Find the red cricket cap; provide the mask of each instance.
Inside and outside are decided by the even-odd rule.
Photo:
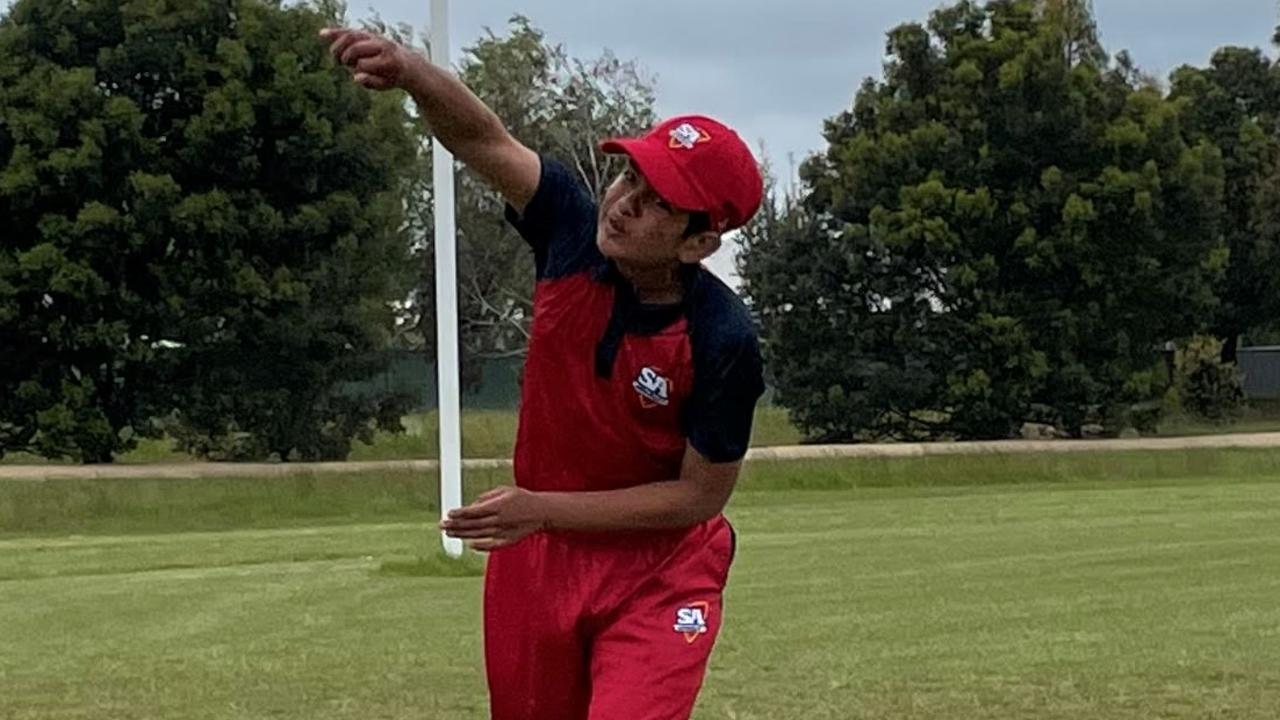
[[[679,210],[705,212],[710,216],[713,229],[723,232],[743,227],[760,208],[763,196],[763,181],[757,162],[749,149],[736,132],[716,120],[704,116],[691,115],[669,118],[642,137],[611,139],[600,143],[604,153],[628,155],[653,188],[664,200]]]

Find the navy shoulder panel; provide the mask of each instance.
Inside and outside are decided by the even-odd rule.
[[[742,459],[748,447],[756,402],[764,391],[763,368],[755,326],[747,307],[734,291],[709,271],[700,269],[693,287],[688,316],[694,367],[694,387],[685,418],[688,437],[693,448],[713,462],[731,462]]]
[[[556,160],[542,156],[540,185],[522,214],[507,205],[506,218],[533,249],[538,280],[570,276],[603,261],[596,245],[598,214],[596,203],[570,170]]]

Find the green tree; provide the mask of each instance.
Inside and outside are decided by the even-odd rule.
[[[514,136],[526,145],[559,160],[576,171],[585,186],[600,195],[620,169],[617,159],[600,154],[597,143],[605,137],[636,134],[655,123],[653,82],[634,62],[622,61],[607,51],[599,57],[587,60],[571,57],[563,46],[550,43],[526,17],[512,17],[505,36],[490,32],[468,49],[459,73],[464,82],[501,117]],[[502,198],[468,170],[459,172],[457,222],[459,234],[459,307],[464,380],[478,382],[480,362],[487,358],[523,357],[532,320],[533,258],[525,243],[505,220]],[[434,356],[434,280],[430,185],[426,183],[414,216],[425,240],[417,246],[422,272],[406,324],[416,330],[405,340]]]
[[[1221,302],[1212,324],[1212,332],[1222,340],[1223,360],[1234,363],[1239,339],[1251,331],[1270,325],[1280,312],[1280,248],[1276,238],[1260,231],[1256,223],[1269,189],[1270,171],[1280,154],[1280,68],[1257,49],[1226,47],[1216,52],[1207,68],[1182,67],[1173,73],[1171,97],[1183,106],[1187,129],[1193,138],[1214,143],[1223,152],[1226,185],[1223,229],[1231,259],[1217,292]]]
[[[1158,397],[1158,350],[1167,340],[1191,334],[1214,304],[1213,285],[1226,259],[1218,234],[1223,187],[1222,157],[1212,143],[1188,141],[1179,104],[1169,102],[1122,56],[1112,63],[1098,44],[1088,5],[1076,0],[994,0],[988,3],[960,2],[933,12],[928,25],[905,24],[889,32],[883,80],[866,80],[850,109],[826,122],[827,151],[804,164],[800,215],[777,240],[750,247],[743,262],[751,297],[765,327],[766,349],[782,402],[809,436],[831,440],[901,437],[999,438],[1011,435],[1026,421],[1048,422],[1077,435],[1093,420],[1118,428],[1132,404]]]
[[[0,262],[0,448],[105,463],[141,434],[158,432],[151,419],[168,415],[194,450],[226,448],[234,437],[243,456],[342,458],[353,437],[399,419],[394,398],[351,399],[340,386],[375,373],[393,327],[392,301],[405,295],[410,278],[403,206],[414,151],[410,119],[397,98],[378,99],[356,87],[329,59],[314,35],[339,8],[268,0],[18,0],[0,21],[0,214],[6,218]]]
[[[1241,373],[1234,363],[1222,362],[1222,342],[1214,337],[1197,335],[1191,338],[1175,352],[1172,390],[1175,406],[1192,417],[1218,423],[1225,422],[1238,418],[1243,397]]]

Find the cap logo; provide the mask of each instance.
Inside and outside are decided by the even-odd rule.
[[[690,151],[695,148],[697,144],[708,142],[712,139],[706,131],[689,123],[683,123],[670,132],[670,138],[669,147],[673,149],[683,148]]]

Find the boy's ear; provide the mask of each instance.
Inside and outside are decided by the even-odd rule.
[[[709,230],[688,237],[682,240],[678,248],[679,260],[684,264],[696,264],[715,253],[721,246],[722,241],[721,236],[718,232]]]

